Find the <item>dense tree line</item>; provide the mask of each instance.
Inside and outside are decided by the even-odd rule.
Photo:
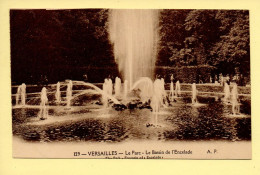
[[[10,17],[11,39],[11,60],[12,80],[18,83],[19,81],[28,82],[39,81],[42,77],[46,77],[49,81],[54,82],[58,80],[71,79],[77,79],[82,78],[82,74],[86,73],[91,68],[96,75],[95,67],[97,69],[104,67],[117,67],[113,57],[112,47],[108,40],[108,33],[106,29],[108,18],[108,9],[83,9],[81,10],[10,10]]]
[[[42,76],[46,76],[50,82],[54,82],[58,80],[71,79],[78,79],[80,75],[84,74],[84,71],[97,69],[88,73],[97,75],[92,78],[94,79],[101,76],[107,76],[108,73],[117,74],[116,67],[113,54],[113,49],[108,36],[108,26],[109,9],[82,9],[78,10],[10,10],[11,48],[11,61],[12,81],[21,82],[37,82]],[[159,27],[160,39],[159,48],[157,63],[158,66],[169,66],[174,67],[207,65],[214,66],[216,75],[220,73],[233,75],[238,72],[246,76],[250,76],[249,27],[249,12],[241,10],[160,10]],[[107,72],[98,71],[105,68]],[[109,67],[115,68],[110,70]]]
[[[222,73],[224,75],[232,75],[239,73],[245,76],[250,76],[250,65],[249,20],[249,12],[241,10],[162,10],[160,20],[160,47],[158,57],[157,65],[166,66],[164,65],[177,66],[186,66],[209,65],[214,66],[216,74]]]

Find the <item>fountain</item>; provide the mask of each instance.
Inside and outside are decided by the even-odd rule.
[[[181,93],[180,83],[179,80],[176,82],[175,89],[175,96],[178,97]]]
[[[141,77],[153,77],[156,57],[157,52],[158,30],[158,10],[126,10],[112,9],[109,18],[109,29],[110,39],[114,47],[114,53],[116,62],[118,63],[119,69],[123,76],[124,80],[128,80],[129,85],[131,90],[134,83]]]
[[[229,85],[225,82],[224,87],[224,96],[223,100],[224,102],[228,102],[230,99],[230,89]]]
[[[76,84],[81,85],[93,88],[96,92],[94,93],[99,94],[103,95],[102,96],[102,97],[106,97],[108,99],[112,100],[112,102],[116,104],[120,104],[120,103],[116,98],[111,95],[110,96],[107,92],[107,86],[106,88],[108,81],[106,78],[105,81],[103,85],[103,90],[102,90],[98,87],[93,84],[80,81],[74,81],[74,83],[78,83]],[[85,90],[84,90],[80,93],[74,95],[71,100],[73,101],[74,100],[78,97],[87,93],[88,91],[89,93],[89,89]]]
[[[41,98],[40,109],[39,116],[41,120],[43,120],[47,118],[48,117],[48,113],[46,105],[48,103],[47,92],[46,88],[44,87],[43,86],[41,93]]]
[[[164,86],[164,79],[156,79],[154,82],[150,79],[154,77],[154,72],[156,56],[157,52],[158,30],[158,14],[158,10],[116,10],[111,10],[109,17],[109,34],[110,40],[113,45],[115,59],[118,64],[120,73],[123,75],[124,81],[124,89],[123,98],[126,102],[130,99],[127,99],[129,91],[135,90],[139,91],[140,100],[143,104],[151,102],[151,106],[155,114],[157,115],[161,105],[165,105],[164,99],[165,99],[167,95]]]
[[[236,82],[233,86],[233,88],[231,92],[231,97],[232,111],[233,115],[239,114],[240,112],[240,104],[238,102],[238,94],[237,85]]]
[[[155,117],[155,125],[157,125],[158,115],[160,108],[160,107],[162,103],[162,98],[161,85],[161,81],[158,79],[157,78],[154,82],[153,91],[153,95],[151,101],[151,106],[153,113],[153,114]]]
[[[108,82],[108,92],[106,92],[110,95],[112,95],[113,91],[113,84],[111,79],[109,77]]]
[[[167,94],[165,90],[165,83],[163,78],[162,77],[160,81],[161,81],[160,85],[161,83],[161,89],[162,101],[161,102],[164,107],[166,107],[167,101],[166,96],[167,98]]]
[[[170,80],[171,78],[170,88],[170,94],[169,95],[171,103],[174,99],[174,90],[173,79],[173,75],[172,74]]]
[[[121,95],[121,79],[117,77],[116,76],[114,88],[115,90],[115,96],[117,97]]]
[[[26,102],[26,85],[23,83],[21,86],[21,102],[22,106],[25,106]]]
[[[208,126],[204,130],[208,132],[208,127],[216,126],[216,133],[219,133],[219,120],[211,120],[212,115],[215,111],[214,118],[223,120],[224,116],[219,109],[220,105],[216,103],[212,108],[207,106],[201,110],[196,109],[200,105],[197,99],[198,93],[195,82],[192,85],[192,104],[187,104],[186,98],[176,103],[173,107],[168,107],[167,94],[165,88],[165,83],[163,78],[154,79],[154,70],[156,55],[156,47],[158,22],[156,10],[112,10],[109,19],[109,27],[110,39],[113,44],[115,59],[119,66],[119,70],[123,78],[123,88],[120,78],[116,77],[114,87],[111,78],[106,78],[101,89],[96,85],[80,81],[71,81],[67,82],[66,101],[66,107],[58,106],[61,101],[61,89],[59,81],[55,87],[49,93],[55,92],[55,98],[56,104],[48,101],[47,92],[46,87],[42,88],[40,97],[41,101],[40,106],[36,105],[27,105],[24,111],[28,108],[34,108],[28,114],[40,109],[39,116],[41,120],[49,118],[40,124],[49,130],[49,125],[45,126],[46,121],[50,123],[58,120],[62,121],[56,125],[68,132],[64,132],[53,130],[54,134],[62,133],[64,138],[77,138],[75,134],[83,134],[82,139],[88,140],[92,139],[91,134],[95,135],[93,140],[98,139],[102,141],[110,141],[115,138],[117,140],[134,137],[143,137],[143,135],[148,139],[159,131],[161,136],[158,137],[168,139],[167,137],[179,138],[183,136],[188,138],[198,133],[197,131],[203,131],[204,124]],[[170,90],[170,97],[171,101],[180,98],[181,92],[180,81],[176,82],[175,88],[173,75],[171,75]],[[232,89],[232,111],[234,115],[239,112],[237,86]],[[25,106],[25,90],[22,90],[22,85],[17,88],[16,105],[18,105],[20,96]],[[152,126],[159,127],[164,126],[160,129],[146,130],[143,124],[152,119]],[[135,104],[134,110],[127,110],[122,112],[112,111],[111,106],[116,110],[121,110],[126,109],[129,103]],[[31,98],[38,104],[38,97],[34,97],[39,92],[28,93],[28,99]],[[20,114],[20,109],[14,109],[13,115],[28,115],[26,114]],[[230,91],[225,89],[225,99],[229,99]],[[73,112],[68,111],[64,112],[63,109],[68,109],[73,106]],[[211,124],[207,125],[208,121],[216,122],[216,125]],[[210,115],[205,120],[201,120],[205,115]],[[67,123],[72,124],[71,131]],[[71,122],[62,123],[63,119]],[[229,124],[225,119],[222,124]],[[101,118],[106,118],[112,116],[109,120]],[[104,105],[101,107],[100,99]],[[183,91],[187,85],[183,85]],[[96,95],[88,96],[90,93]],[[208,139],[208,137],[204,137],[207,133],[202,138]],[[82,89],[83,85],[87,89]],[[212,134],[213,139],[216,134]],[[68,133],[73,137],[67,136]],[[191,108],[189,105],[195,105]],[[27,104],[31,104],[28,100]],[[145,105],[149,106],[145,109]],[[74,91],[72,87],[74,84]]]
[[[20,103],[22,106],[25,106],[26,104],[26,86],[23,82],[22,85],[18,86],[16,96],[16,106],[18,106]],[[21,99],[21,104],[20,102],[19,104],[20,97]]]
[[[194,82],[192,85],[192,104],[194,105],[198,103],[197,98],[197,96],[198,92],[196,88],[196,84]]]
[[[126,100],[128,92],[128,81],[126,79],[124,82],[124,97],[123,95],[124,100]]]
[[[157,127],[158,123],[158,115],[160,111],[161,106],[163,106],[165,107],[164,101],[163,100],[166,94],[164,87],[164,80],[162,79],[156,79],[153,84],[153,91],[152,95],[153,93],[151,100],[151,105],[150,103],[153,113],[153,114],[155,117],[155,124]]]
[[[149,101],[149,99],[151,99],[153,92],[153,82],[150,78],[146,77],[142,77],[137,81],[136,81],[131,89],[132,90],[133,90],[137,88],[140,90],[140,96],[142,103],[145,103]]]
[[[143,103],[149,103],[153,110],[153,114],[157,117],[160,106],[165,106],[167,95],[164,85],[164,79],[156,79],[154,82],[151,80],[154,76],[155,61],[157,52],[158,30],[158,10],[111,10],[109,18],[109,28],[110,40],[114,47],[114,51],[115,59],[118,64],[120,73],[122,73],[124,80],[124,90],[123,99],[127,102],[128,90],[139,90],[140,101]]]
[[[57,104],[61,103],[61,97],[60,86],[60,82],[58,82],[56,86],[56,91],[55,95],[56,101]]]
[[[104,105],[104,107],[107,107],[108,105],[108,99],[107,95],[108,95],[112,96],[113,88],[112,80],[109,78],[110,79],[105,79],[103,85],[103,91],[104,93],[102,95],[102,101]]]
[[[17,89],[16,98],[16,106],[20,105],[19,104],[19,100],[21,92],[21,85],[19,85]]]
[[[108,93],[108,90],[109,86],[108,88],[109,84],[108,79],[105,79],[102,87],[104,93]],[[103,95],[102,96],[102,102],[104,107],[106,108],[108,105],[108,100],[107,96]]]
[[[66,96],[67,104],[67,108],[69,109],[71,105],[72,93],[72,89],[73,85],[71,80],[69,80],[69,82],[67,86]]]

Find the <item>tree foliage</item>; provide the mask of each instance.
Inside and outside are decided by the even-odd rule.
[[[228,73],[225,68],[230,70],[234,72],[234,68],[238,68],[238,71],[246,75],[249,75],[250,69],[250,58],[249,27],[249,16],[247,11],[236,11],[228,12],[221,12],[220,10],[221,17],[220,19],[223,27],[222,28],[227,30],[221,35],[219,40],[214,45],[210,53],[211,57],[211,63],[217,66],[222,66],[222,69],[219,69],[223,72]],[[232,21],[227,20],[231,15],[234,17]]]
[[[73,78],[73,72],[70,72],[73,67],[94,67],[115,66],[112,50],[112,48],[108,40],[107,24],[108,20],[108,9],[84,9],[80,10],[10,10],[11,43],[12,79],[16,81],[22,80],[26,82],[29,79],[38,79],[40,75],[45,75],[49,78],[60,77],[62,80],[63,74],[68,78]]]
[[[248,11],[238,10],[162,10],[160,21],[161,26],[160,33],[162,35],[160,43],[161,43],[161,48],[159,54],[160,62],[156,63],[159,65],[186,66],[203,65],[208,64],[216,67],[216,73],[233,74],[238,71],[248,77],[250,69],[249,36],[249,16]],[[168,60],[164,58],[168,56]]]
[[[10,10],[11,52],[11,61],[12,81],[22,80],[24,82],[38,79],[40,75],[46,75],[55,82],[58,78],[63,79],[63,75],[67,78],[73,78],[74,71],[82,67],[90,68],[95,67],[101,68],[106,67],[117,67],[113,55],[113,50],[109,40],[107,27],[108,23],[108,9],[81,9],[79,10]],[[210,65],[215,67],[216,73],[233,74],[239,72],[246,76],[250,76],[250,59],[249,28],[249,12],[242,10],[166,10],[160,10],[159,26],[160,40],[158,44],[158,51],[157,66],[169,66],[173,67]]]

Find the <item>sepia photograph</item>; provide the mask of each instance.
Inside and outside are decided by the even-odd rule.
[[[136,9],[87,8],[83,9],[10,9],[11,86],[12,136],[13,158],[71,158],[102,159],[252,159],[251,108],[250,36],[249,10],[215,9]]]

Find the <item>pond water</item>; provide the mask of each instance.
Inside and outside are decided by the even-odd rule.
[[[44,142],[77,141],[106,142],[122,142],[132,140],[224,140],[228,141],[247,140],[251,140],[251,108],[250,101],[241,101],[241,115],[235,116],[231,116],[231,106],[223,103],[213,98],[200,97],[199,101],[205,105],[194,107],[189,102],[191,98],[183,98],[182,102],[177,102],[166,108],[161,109],[157,119],[158,126],[153,125],[155,118],[150,109],[126,109],[122,111],[117,111],[112,108],[104,109],[100,106],[90,107],[86,106],[72,107],[73,110],[69,111],[64,110],[63,107],[49,108],[49,117],[45,120],[39,121],[38,115],[39,109],[35,108],[13,108],[12,113],[13,131],[13,135],[20,137],[28,141]],[[47,122],[48,120],[53,122]]]

